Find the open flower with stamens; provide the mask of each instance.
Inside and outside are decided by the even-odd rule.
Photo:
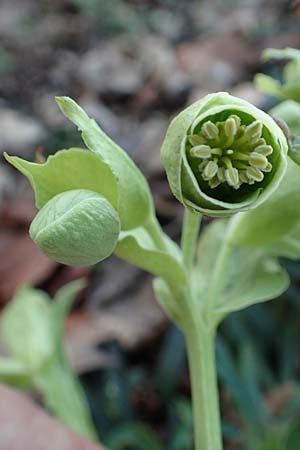
[[[217,93],[208,95],[185,110],[172,121],[163,144],[161,154],[171,188],[174,194],[185,206],[213,216],[221,216],[256,207],[269,197],[278,186],[286,170],[288,144],[285,136],[280,128],[270,116],[243,100],[233,97],[226,93]]]

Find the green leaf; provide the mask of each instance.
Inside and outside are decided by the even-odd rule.
[[[239,310],[251,305],[278,297],[289,287],[289,278],[286,272],[275,259],[258,250],[251,248],[234,248],[231,255],[225,275],[226,281],[223,286],[216,307],[218,314],[225,315],[233,311]]]
[[[262,92],[275,96],[279,98],[285,98],[280,82],[267,75],[260,73],[255,76],[254,81],[256,88]]]
[[[290,160],[289,161],[287,172],[282,182],[276,192],[265,203],[254,210],[239,214],[235,219],[235,233],[231,240],[236,243],[246,245],[265,246],[281,239],[288,234],[300,224],[300,167]]]
[[[265,62],[270,59],[286,59],[291,60],[283,69],[283,84],[269,76],[262,74],[257,74],[254,81],[257,88],[263,92],[273,95],[281,99],[288,99],[300,101],[300,71],[299,73],[300,65],[300,51],[292,48],[287,48],[282,50],[272,49],[266,49],[262,54],[262,58]]]
[[[69,283],[58,290],[53,300],[51,307],[51,313],[52,325],[53,337],[56,342],[56,348],[59,349],[61,348],[63,339],[63,329],[64,321],[70,310],[73,302],[78,292],[86,286],[86,282],[82,279],[79,279]]]
[[[108,164],[118,180],[120,197],[119,212],[121,218],[122,228],[125,230],[135,228],[146,223],[153,211],[153,203],[152,198],[147,181],[143,175],[128,155],[101,130],[94,120],[90,119],[83,109],[73,100],[67,97],[57,97],[57,102],[64,115],[76,125],[82,132],[82,138],[88,148],[96,154],[100,156],[103,161]]]
[[[87,150],[76,148],[71,148],[67,150],[62,150],[53,155],[49,156],[46,162],[42,164],[32,163],[17,157],[12,157],[4,154],[5,158],[15,167],[28,178],[35,192],[36,204],[38,208],[42,207],[51,199],[58,194],[69,190],[80,189],[87,189],[98,193],[104,196],[112,205],[116,209],[118,209],[118,186],[116,178],[113,174],[109,166],[104,162],[95,154]]]
[[[278,296],[288,288],[289,280],[287,273],[281,267],[275,258],[273,258],[265,251],[260,248],[247,247],[235,245],[231,243],[229,249],[223,269],[221,278],[217,280],[219,285],[217,298],[213,298],[213,313],[217,320],[224,317],[231,312],[239,310],[256,303],[271,299]],[[209,295],[217,265],[216,261],[226,233],[226,222],[218,221],[208,227],[200,241],[198,262],[193,277],[194,294],[199,298],[199,306],[205,306],[205,300]]]
[[[143,227],[141,227],[131,231],[121,233],[115,252],[118,256],[143,269],[157,276],[164,278],[167,283],[175,289],[177,289],[179,285],[185,285],[187,280],[185,271],[180,261],[171,254],[157,249],[150,236]]]
[[[166,450],[151,429],[141,423],[136,422],[132,423],[126,423],[114,428],[113,429],[106,439],[105,445],[114,450],[124,450],[125,448],[129,448],[132,450]]]
[[[26,367],[21,363],[11,358],[5,357],[0,357],[0,380],[5,383],[16,387],[20,387],[27,388],[31,386],[31,380]]]
[[[49,298],[44,292],[27,287],[20,288],[15,296],[3,312],[2,324],[3,340],[8,349],[15,357],[17,361],[26,366],[28,370],[33,372],[39,369],[48,360],[52,357],[54,350],[52,335],[50,316],[50,307]]]
[[[300,50],[288,47],[284,49],[279,49],[267,48],[262,52],[262,56],[261,57],[263,61],[267,61],[271,59],[283,59],[300,60]]]
[[[272,116],[281,118],[286,122],[291,132],[295,136],[300,136],[300,104],[293,100],[287,100],[280,103],[269,111]]]
[[[279,257],[283,257],[294,260],[300,260],[300,224],[291,233],[285,236],[280,239],[275,241],[270,244],[265,246],[266,251],[267,251],[271,254]]]
[[[93,425],[84,391],[76,377],[67,364],[61,364],[55,359],[42,368],[34,377],[34,383],[36,387],[42,395],[46,406],[60,421],[82,436],[96,441],[96,432]]]
[[[168,285],[162,278],[155,278],[153,281],[153,288],[155,295],[156,299],[161,306],[166,312],[170,319],[179,325],[181,324],[181,318],[182,314],[180,314],[180,309],[173,294]]]
[[[253,429],[257,430],[260,424],[264,422],[264,411],[256,408],[258,405],[250,390],[238,371],[231,351],[224,339],[218,337],[216,346],[217,362],[218,374],[220,378],[226,385],[228,392],[230,393],[238,407],[241,415]]]

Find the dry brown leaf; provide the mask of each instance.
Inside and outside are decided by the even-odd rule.
[[[106,450],[102,446],[94,444],[82,438],[49,416],[24,395],[6,387],[0,385],[0,450]]]
[[[124,348],[131,349],[154,337],[166,323],[166,316],[154,299],[150,277],[146,280],[141,286],[136,286],[134,292],[130,292],[117,301],[114,301],[96,310],[94,309],[89,311],[72,313],[67,322],[66,343],[68,352],[73,368],[78,372],[83,372],[100,366],[108,363],[107,356],[100,352],[97,348],[102,343],[108,340],[117,340]]]
[[[17,287],[24,283],[34,285],[42,282],[48,277],[57,265],[57,264],[46,257],[39,251],[26,232],[17,234],[7,230],[2,230],[0,236],[0,277],[1,281],[0,288],[0,303],[5,303],[13,296]]]

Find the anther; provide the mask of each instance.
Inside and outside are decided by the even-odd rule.
[[[215,176],[215,177],[210,180],[209,181],[208,183],[209,185],[212,189],[215,188],[221,184],[221,183],[218,178],[218,177]]]
[[[205,143],[205,138],[202,137],[202,136],[194,134],[194,135],[189,136],[189,139],[188,137],[190,144],[191,142],[191,145],[195,146],[200,145]]]
[[[252,152],[249,157],[249,161],[250,165],[258,168],[259,169],[263,169],[268,165],[268,161],[266,157],[262,154],[254,152]]]
[[[214,161],[209,161],[205,167],[203,173],[203,177],[208,180],[212,179],[217,173],[218,170],[218,166],[216,162]]]
[[[256,120],[246,127],[245,132],[245,133],[251,141],[253,141],[260,138],[262,133],[262,124],[260,121]]]
[[[223,169],[223,167],[219,167],[217,172],[217,176],[219,180],[221,183],[225,181],[224,167]]]
[[[265,156],[268,156],[273,153],[273,149],[271,145],[259,145],[254,149],[255,151],[256,152],[261,154]]]
[[[201,132],[204,137],[210,140],[215,139],[217,138],[219,134],[219,130],[217,126],[212,122],[210,121],[208,121],[202,125]]]
[[[272,168],[272,165],[269,161],[264,169],[261,169],[265,172],[271,172]]]
[[[242,183],[246,183],[248,184],[250,180],[248,176],[246,171],[245,170],[241,170],[240,172],[239,170],[239,178],[241,182]]]
[[[207,159],[211,157],[211,149],[209,146],[205,145],[198,145],[200,146],[195,146],[191,148],[190,153],[192,157],[196,157],[204,159]]]
[[[262,172],[257,168],[255,167],[249,166],[247,169],[247,173],[248,177],[253,179],[255,181],[259,182],[263,180],[264,176]]]
[[[212,155],[222,156],[222,152],[223,153],[221,148],[212,148],[211,151]]]
[[[225,134],[228,137],[233,137],[236,135],[238,128],[237,122],[231,115],[225,122],[224,128]]]
[[[233,187],[237,187],[239,184],[239,173],[237,169],[233,167],[230,168],[225,170],[225,178],[228,184]]]

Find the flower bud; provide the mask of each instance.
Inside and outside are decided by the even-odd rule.
[[[50,258],[67,265],[92,265],[104,259],[112,254],[117,243],[120,230],[120,224],[118,214],[108,201],[102,195],[88,190],[80,189],[76,189],[60,193],[47,202],[38,213],[31,225],[30,230],[30,235],[42,252]]]
[[[243,100],[233,97],[226,93],[209,94],[186,109],[173,120],[169,128],[161,150],[161,156],[172,192],[184,206],[212,216],[226,216],[237,212],[255,208],[266,200],[278,186],[286,171],[288,146],[286,138],[281,129],[270,116]]]

